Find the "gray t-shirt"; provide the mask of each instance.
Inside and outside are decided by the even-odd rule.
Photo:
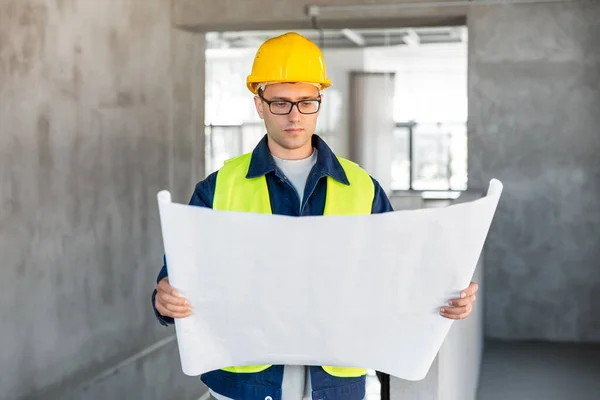
[[[282,385],[282,397],[286,400],[310,400],[312,397],[312,389],[310,379],[309,368],[304,366],[289,366],[287,364],[284,368],[284,373]],[[293,186],[298,194],[301,207],[307,180],[310,173],[317,160],[317,150],[315,149],[312,155],[305,159],[299,160],[285,160],[272,156],[277,166]],[[212,396],[218,400],[232,400],[230,399],[211,390]]]
[[[298,194],[300,201],[300,205],[302,204],[304,193],[304,191],[308,177],[317,160],[317,151],[315,148],[312,155],[307,158],[299,160],[284,160],[277,157],[273,156],[276,165],[290,182]]]

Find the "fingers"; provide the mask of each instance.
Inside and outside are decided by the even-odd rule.
[[[167,276],[161,280],[157,286],[157,294],[155,298],[155,305],[157,310],[161,315],[174,318],[183,318],[193,314],[190,306],[186,299],[178,294],[177,290],[170,285]]]
[[[169,284],[168,276],[161,280],[157,286],[157,297],[160,297],[163,302],[175,305],[183,306],[187,303],[185,298],[179,295],[178,291]]]
[[[460,299],[454,299],[449,301],[448,303],[450,306],[457,307],[463,307],[469,304],[472,304],[476,299],[476,297],[477,296],[473,295],[468,297]]]
[[[461,292],[461,298],[469,297],[470,296],[475,294],[478,290],[478,284],[474,282],[471,282],[468,288],[467,288]]]
[[[468,303],[468,305],[460,307],[443,307],[440,311],[440,315],[447,318],[452,319],[458,320],[466,318],[472,311],[472,305]]]
[[[177,297],[172,295],[167,292],[157,289],[157,297],[159,297],[161,301],[162,302],[166,304],[170,304],[174,306],[188,306],[187,300],[184,297],[178,296]]]
[[[159,301],[162,306],[168,310],[177,313],[184,313],[191,312],[191,308],[189,305],[181,306],[166,302],[161,299]]]
[[[190,308],[184,311],[178,311],[168,308],[173,306],[166,305],[159,301],[157,297],[155,306],[157,310],[162,316],[174,318],[184,318],[190,316],[192,313]]]
[[[461,292],[461,298],[452,299],[448,301],[449,306],[444,307],[440,310],[440,314],[445,317],[451,319],[455,319],[457,320],[466,318],[472,311],[472,305],[476,298],[475,294],[478,289],[478,285],[472,281],[468,288]]]
[[[178,294],[176,290],[171,286],[169,282],[168,277],[164,277],[159,283],[157,287],[157,291],[162,291],[170,294],[174,296],[178,296]]]

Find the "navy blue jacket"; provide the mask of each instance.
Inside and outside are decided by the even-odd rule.
[[[314,216],[323,215],[325,205],[327,176],[345,184],[349,183],[341,164],[328,146],[319,136],[313,135],[312,144],[318,151],[317,160],[309,175],[304,193],[304,198],[300,199],[294,187],[277,167],[268,149],[266,134],[253,151],[247,178],[252,178],[265,175],[273,214],[292,216]],[[269,397],[275,400],[281,400],[281,387],[283,376],[283,366],[275,365],[262,372],[253,374],[235,374],[220,370],[210,372],[202,375],[201,379],[211,389],[225,396],[236,399],[255,400],[262,400]],[[314,399],[343,400],[362,400],[365,395],[365,377],[353,378],[337,378],[329,375],[319,367],[311,367],[311,380]],[[197,184],[189,203],[191,205],[212,208],[215,189],[217,171]],[[385,193],[377,181],[372,178],[375,187],[372,214],[394,211]],[[175,323],[172,318],[161,316],[154,307],[155,316],[165,326]],[[157,278],[157,283],[168,275],[166,260]],[[156,294],[155,289],[152,298],[153,308]]]

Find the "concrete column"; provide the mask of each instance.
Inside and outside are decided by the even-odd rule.
[[[187,201],[203,166],[203,129],[197,130],[202,117],[202,83],[203,37],[172,29],[169,1],[7,0],[0,2],[0,252],[3,262],[0,283],[0,308],[2,348],[0,363],[0,399],[75,398],[127,398],[194,398],[204,390],[198,379],[182,375],[175,345],[167,341],[158,349],[148,347],[175,333],[157,324],[151,309],[150,294],[162,262],[162,245],[155,194],[162,189],[171,189],[179,201]],[[95,382],[99,390],[83,389],[90,382]]]
[[[393,137],[395,126],[393,115],[394,73],[372,73],[355,71],[351,73],[350,80],[351,84],[350,97],[350,127],[349,150],[350,159],[358,163],[377,179],[385,191],[389,192],[390,187],[393,144]]]
[[[600,281],[598,233],[600,229],[600,141],[600,45],[600,2],[564,4],[545,4],[489,7],[474,7],[469,16],[469,121],[468,125],[469,157],[468,174],[470,188],[485,188],[490,178],[496,177],[504,182],[504,190],[490,231],[486,256],[486,333],[489,337],[506,340],[532,340],[600,342],[600,314],[595,310],[600,302]]]

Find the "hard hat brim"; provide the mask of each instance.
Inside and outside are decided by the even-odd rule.
[[[258,79],[249,76],[247,82],[247,87],[252,93],[256,95],[258,91],[259,84],[266,82],[269,84],[282,83],[306,83],[310,84],[319,85],[321,90],[326,89],[332,86],[331,82],[328,78],[323,82],[315,82],[304,80],[293,81],[291,80],[274,80]]]

